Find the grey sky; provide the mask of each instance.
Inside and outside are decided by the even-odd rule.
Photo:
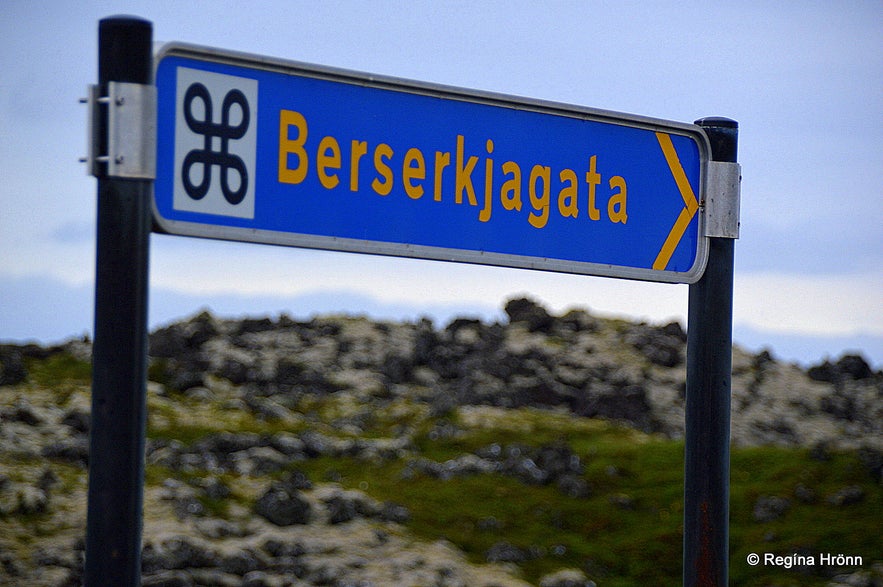
[[[42,278],[57,289],[90,287],[94,266],[94,181],[76,161],[85,152],[85,110],[76,100],[95,79],[98,19],[123,12],[152,19],[156,40],[178,40],[382,74],[689,122],[708,115],[728,116],[740,122],[739,160],[742,166],[742,238],[737,242],[735,323],[753,336],[830,337],[883,361],[883,234],[879,228],[883,219],[883,2],[870,2],[334,2],[38,2],[7,0],[0,9],[0,268],[0,339],[74,335],[91,328],[89,298],[63,317],[40,305],[39,289],[29,290],[36,308],[10,308],[8,302]],[[153,239],[151,284],[159,291],[189,296],[195,307],[212,305],[213,296],[239,296],[238,312],[270,313],[287,309],[285,299],[325,291],[364,295],[382,304],[431,309],[461,301],[487,314],[512,293],[531,293],[555,309],[576,305],[655,320],[684,316],[687,288],[529,272],[157,237]],[[152,320],[170,320],[181,310],[153,303]],[[39,317],[48,314],[68,330],[47,335]]]

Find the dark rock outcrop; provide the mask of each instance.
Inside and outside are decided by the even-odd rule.
[[[260,496],[255,505],[254,512],[277,526],[289,526],[297,524],[309,524],[311,516],[311,505],[301,497],[298,491],[285,484],[275,483]]]
[[[442,453],[426,450],[439,440],[453,440],[513,407],[532,417],[599,418],[675,439],[683,435],[686,333],[680,324],[651,325],[599,318],[579,309],[557,317],[532,300],[517,299],[505,305],[508,322],[491,324],[465,317],[439,328],[426,319],[413,323],[379,323],[360,318],[337,316],[298,321],[289,317],[222,320],[206,312],[151,333],[148,395],[155,432],[144,447],[154,486],[146,492],[145,511],[166,521],[146,535],[142,558],[144,585],[355,585],[378,557],[384,569],[369,569],[380,585],[394,576],[413,577],[414,584],[524,586],[522,581],[502,573],[484,583],[469,582],[475,575],[442,544],[420,546],[425,554],[412,554],[415,543],[400,537],[413,512],[393,501],[376,501],[365,492],[343,489],[355,486],[350,472],[335,467],[314,480],[306,475],[321,459],[384,465],[394,461],[400,480],[454,484],[464,477],[494,474],[544,492],[552,489],[572,500],[602,500],[607,509],[632,515],[646,508],[646,497],[606,486],[628,475],[627,467],[608,466],[607,480],[585,474],[595,465],[588,450],[577,454],[565,435],[522,443],[481,437],[481,448]],[[754,355],[738,348],[733,351],[733,441],[740,445],[774,444],[806,447],[820,464],[835,459],[842,449],[857,449],[859,465],[879,484],[883,466],[883,373],[873,371],[863,358],[853,354],[803,370],[777,360],[768,350]],[[89,459],[89,391],[72,392],[67,382],[55,394],[37,390],[25,367],[60,352],[87,361],[88,340],[56,347],[0,345],[0,384],[10,400],[0,403],[0,449],[14,461],[31,463],[26,474],[0,474],[0,519],[47,518],[85,504],[83,479]],[[776,525],[811,504],[848,512],[873,502],[874,493],[850,480],[836,491],[802,483],[754,497],[748,506],[755,523]],[[35,549],[29,555],[3,550],[0,535],[0,579],[24,583],[39,572],[44,585],[80,585],[84,545],[69,539]],[[506,565],[525,563],[563,546],[520,544],[500,539],[484,552],[487,561]],[[541,578],[542,587],[593,586],[582,571],[566,569]],[[489,515],[474,523],[480,533],[502,532],[501,522]],[[179,422],[190,436],[173,440]],[[202,421],[187,422],[191,406]],[[585,570],[594,576],[598,565],[586,563]],[[396,410],[422,416],[396,418]]]

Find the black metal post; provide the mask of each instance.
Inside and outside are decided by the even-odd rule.
[[[86,552],[84,583],[87,587],[140,585],[140,575],[146,407],[147,318],[151,180],[109,177],[104,163],[98,175],[97,231],[94,342]],[[152,84],[152,23],[133,17],[109,17],[99,22],[99,95],[108,96],[108,82]],[[107,154],[107,106],[102,106],[100,151]]]
[[[710,249],[707,267],[703,277],[689,288],[686,395],[685,402],[685,478],[683,583],[686,587],[707,586],[723,587],[728,584],[730,419],[732,348],[732,316],[734,257],[734,240],[730,238],[710,238]],[[695,122],[704,129],[711,143],[713,161],[736,162],[738,125],[736,121],[723,118],[706,118]]]

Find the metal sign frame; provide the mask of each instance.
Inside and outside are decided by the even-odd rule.
[[[710,146],[704,132],[695,125],[597,109],[376,75],[176,42],[159,46],[154,53],[154,71],[157,76],[164,59],[176,57],[200,62],[207,66],[230,66],[262,75],[268,72],[383,91],[429,98],[427,105],[437,104],[439,100],[473,104],[507,110],[540,114],[555,123],[563,119],[592,122],[653,133],[670,137],[685,137],[694,143],[698,152],[699,178],[692,178],[693,187],[681,169],[673,146],[661,144],[657,159],[666,158],[670,192],[677,186],[683,201],[683,209],[670,229],[662,227],[669,235],[660,241],[654,241],[653,250],[669,247],[669,255],[677,248],[689,226],[691,239],[696,239],[691,266],[685,270],[668,270],[663,260],[660,268],[630,266],[557,257],[546,254],[526,254],[495,251],[483,246],[452,247],[398,240],[361,239],[346,235],[268,230],[259,226],[233,225],[222,217],[176,218],[161,209],[155,195],[153,203],[154,232],[207,238],[308,248],[471,263],[671,283],[696,283],[705,269],[708,253],[704,199],[710,158]],[[168,201],[175,185],[162,185],[163,148],[168,159],[169,145],[158,145],[158,181],[154,191]],[[592,235],[587,235],[584,242],[597,248],[603,246],[614,249],[633,242],[635,228],[629,237],[611,245],[591,240]],[[167,96],[165,109],[160,95],[158,127],[174,123],[173,112],[171,122]],[[660,265],[658,257],[653,265]]]
[[[156,69],[151,54],[152,23],[138,17],[106,17],[99,23],[99,83],[90,90],[90,154],[84,160],[97,180],[97,234],[92,398],[84,584],[88,587],[109,584],[131,587],[140,585],[146,426],[148,259],[152,217],[154,177],[149,149],[153,111],[151,75]],[[702,145],[710,148],[712,160],[703,166],[702,183],[710,181],[708,196],[714,216],[705,230],[701,213],[698,240],[706,242],[707,268],[689,288],[685,429],[683,584],[725,586],[728,581],[729,457],[734,243],[738,235],[739,184],[741,177],[737,159],[738,122],[723,118],[705,118],[696,122]],[[511,104],[508,97],[469,92],[468,97]],[[691,204],[684,198],[688,224],[699,211],[701,199]],[[424,91],[465,96],[447,88],[418,84]],[[347,78],[351,73],[322,68],[322,75]],[[579,108],[580,116],[608,116],[606,112]],[[399,80],[372,77],[362,83],[391,84]],[[538,108],[556,110],[559,105],[528,101]],[[655,120],[632,117],[640,124],[655,125]],[[192,234],[222,239],[226,235]],[[277,67],[280,61],[260,59]],[[713,180],[705,179],[713,165]],[[383,254],[406,254],[400,249]],[[189,227],[200,233],[205,227]]]

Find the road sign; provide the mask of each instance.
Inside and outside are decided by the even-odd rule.
[[[162,46],[155,56],[157,95],[157,171],[153,211],[156,229],[167,233],[242,241],[476,263],[655,281],[693,283],[701,277],[708,256],[702,207],[709,148],[704,132],[697,126],[559,104],[388,78],[182,44]]]

